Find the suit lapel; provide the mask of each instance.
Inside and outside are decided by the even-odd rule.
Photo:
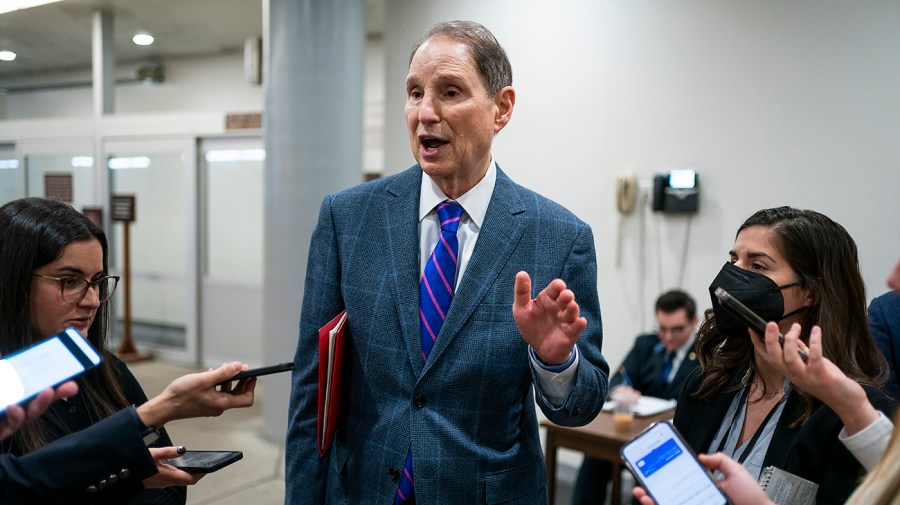
[[[668,387],[670,389],[667,391],[670,396],[677,399],[681,390],[681,386],[684,382],[689,374],[698,366],[697,357],[694,346],[693,344],[688,353],[682,361],[671,382]]]
[[[487,293],[520,240],[525,226],[525,207],[513,182],[498,168],[496,185],[474,250],[455,294],[446,318],[423,371],[430,369],[455,338],[464,324]]]
[[[385,215],[383,220],[387,227],[387,245],[386,250],[394,276],[393,288],[397,311],[410,362],[417,375],[421,372],[423,366],[419,319],[419,232],[418,213],[422,171],[417,165],[395,181],[387,190],[391,196],[385,204]]]

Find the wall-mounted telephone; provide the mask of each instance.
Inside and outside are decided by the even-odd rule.
[[[692,169],[671,170],[668,174],[658,174],[654,176],[652,208],[653,212],[680,213],[693,213],[698,211],[699,195],[699,189],[697,173]]]
[[[621,175],[616,177],[616,203],[618,211],[623,215],[627,215],[633,212],[636,204],[638,192],[638,183],[637,178],[633,175]]]

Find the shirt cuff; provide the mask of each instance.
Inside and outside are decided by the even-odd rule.
[[[578,366],[579,356],[577,346],[575,346],[569,360],[562,364],[553,366],[546,365],[539,360],[533,349],[529,346],[528,350],[532,365],[540,387],[544,396],[552,406],[558,408],[563,405],[568,394],[573,386]]]
[[[877,463],[885,451],[894,427],[893,423],[879,410],[878,417],[874,422],[855,434],[850,436],[843,427],[839,434],[839,439],[862,465],[867,471],[872,469]]]

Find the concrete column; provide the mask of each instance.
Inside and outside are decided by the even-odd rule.
[[[92,90],[93,94],[94,130],[93,142],[94,176],[94,204],[106,206],[109,202],[107,169],[104,157],[103,142],[100,136],[100,124],[104,115],[114,113],[115,93],[115,57],[113,15],[110,11],[99,10],[94,12],[92,27]],[[105,212],[105,220],[109,223],[109,212]]]
[[[115,74],[115,52],[113,34],[113,13],[106,11],[99,10],[94,13],[92,33],[92,59],[93,93],[94,116],[98,118],[106,114],[111,114],[114,110]]]
[[[266,146],[264,287],[263,292],[263,357],[268,364],[292,360],[295,351],[310,237],[317,220],[319,206],[324,195],[360,183],[362,179],[363,82],[365,63],[365,0],[267,0],[264,14],[264,86]],[[263,384],[262,403],[265,435],[275,441],[283,442],[287,424],[289,380],[277,380]]]

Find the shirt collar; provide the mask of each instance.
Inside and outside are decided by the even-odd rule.
[[[464,208],[465,213],[479,230],[482,225],[496,184],[497,172],[496,165],[492,157],[485,175],[475,186],[454,201]],[[440,188],[430,177],[423,173],[420,194],[419,217],[420,222],[440,203],[449,199]]]

